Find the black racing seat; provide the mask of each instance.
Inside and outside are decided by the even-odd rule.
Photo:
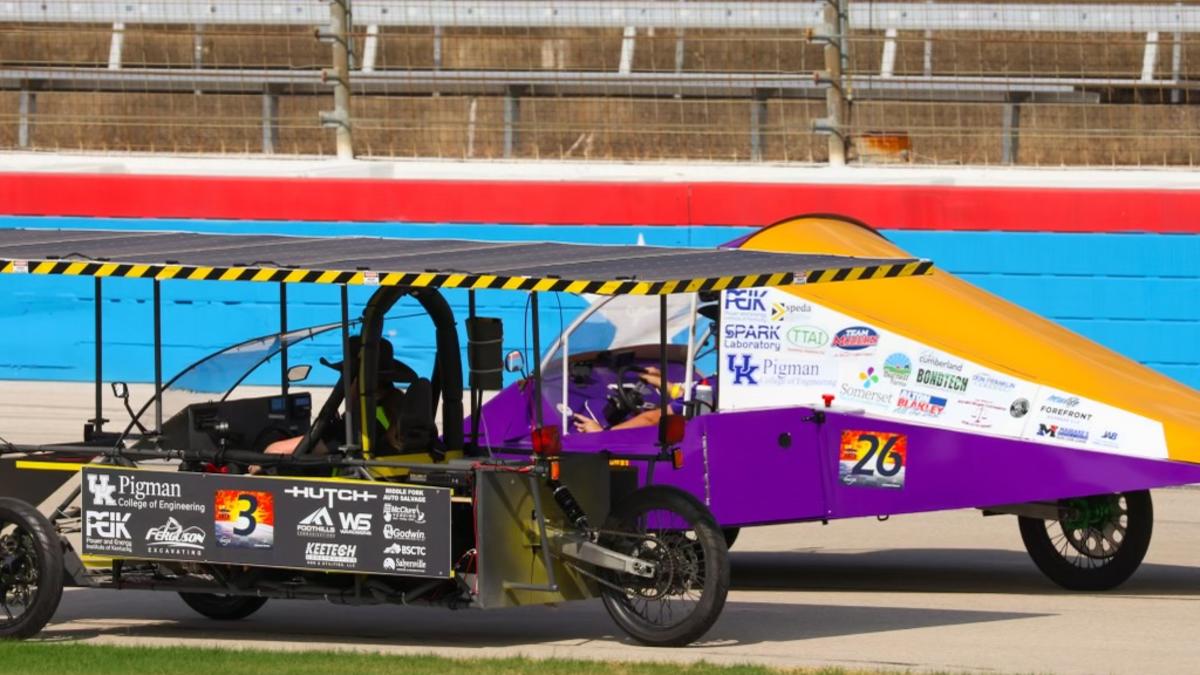
[[[417,378],[408,388],[402,401],[399,420],[401,437],[405,453],[428,452],[437,460],[444,458],[445,453],[438,439],[438,432],[433,411],[433,395],[431,382],[425,378]]]

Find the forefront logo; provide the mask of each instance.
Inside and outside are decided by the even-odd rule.
[[[109,484],[109,475],[103,474],[88,474],[88,488],[93,498],[95,504],[99,506],[115,506],[116,502],[113,495],[116,490],[116,486]]]
[[[333,508],[336,502],[368,502],[379,497],[369,491],[346,488],[322,487],[305,485],[301,486],[297,485],[287,488],[284,492],[290,496],[297,498],[303,498],[321,500],[325,500],[329,508]]]

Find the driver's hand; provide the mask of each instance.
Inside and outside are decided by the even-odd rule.
[[[577,431],[587,433],[603,431],[603,428],[596,420],[576,412],[573,416],[573,422]]]
[[[661,372],[657,367],[651,366],[647,366],[639,375],[639,377],[643,382],[656,388],[661,388],[662,377]]]

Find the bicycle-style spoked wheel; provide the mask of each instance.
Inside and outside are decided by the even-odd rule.
[[[52,525],[30,505],[15,499],[0,498],[0,638],[27,638],[37,634],[52,616],[60,601],[63,584],[63,571],[61,545]]]
[[[607,573],[601,595],[607,610],[617,624],[633,638],[645,644],[659,646],[679,646],[689,644],[703,635],[714,623],[724,605],[730,583],[728,557],[722,533],[705,507],[688,494],[667,486],[652,486],[636,491],[618,506],[602,537],[602,543],[616,551],[653,563],[657,571],[651,578],[618,573]]]
[[[1059,518],[1046,520],[1024,517],[1019,519],[1021,533],[1028,552],[1041,571],[1059,585],[1072,590],[1106,590],[1121,584],[1130,577],[1140,564],[1149,546],[1153,523],[1153,510],[1149,491],[1139,491],[1061,500],[1059,504]]]

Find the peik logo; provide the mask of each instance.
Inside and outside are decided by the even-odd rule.
[[[764,299],[768,291],[762,289],[751,289],[749,290],[727,290],[723,309],[744,312],[767,312]]]
[[[730,354],[727,358],[728,369],[734,376],[733,384],[736,385],[742,384],[755,385],[759,384],[754,375],[761,367],[751,363],[751,355],[746,354],[740,355],[741,363],[737,363],[738,355]]]
[[[93,536],[111,539],[131,539],[131,534],[126,526],[132,514],[103,511],[90,511],[86,513],[85,535],[89,537]]]
[[[94,503],[99,506],[115,506],[116,502],[113,495],[116,490],[116,486],[109,483],[109,476],[102,474],[88,474],[88,488],[93,497]]]

